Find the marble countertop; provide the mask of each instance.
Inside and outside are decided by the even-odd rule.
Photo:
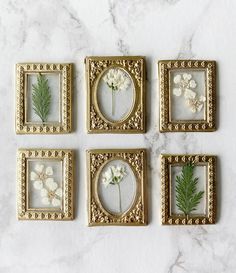
[[[128,273],[132,272],[139,273],[236,273],[236,234],[235,230],[236,218],[235,205],[236,201],[235,170],[234,166],[236,149],[234,121],[236,100],[236,52],[235,48],[236,36],[236,1],[230,0],[122,0],[118,1],[106,0],[67,0],[37,0],[6,0],[0,2],[0,113],[1,124],[0,141],[1,146],[0,167],[0,273]],[[92,148],[121,148],[146,147],[149,151],[149,206],[150,224],[145,227],[87,227],[86,184],[86,159],[85,150]],[[91,55],[145,55],[147,60],[148,84],[147,88],[148,130],[146,134],[134,135],[122,135],[86,135],[86,96],[83,57]],[[23,147],[71,148],[76,150],[76,181],[77,185],[76,217],[74,221],[56,222],[16,221],[16,150]],[[160,134],[158,130],[159,108],[157,61],[161,59],[209,59],[216,60],[218,64],[218,103],[217,107],[218,119],[218,131],[211,133],[178,133]],[[75,130],[72,134],[52,136],[15,135],[14,127],[15,90],[14,85],[14,65],[18,62],[74,62],[76,69],[75,75],[74,112]],[[218,174],[218,224],[210,226],[160,226],[160,176],[159,157],[160,153],[207,153],[219,155]]]

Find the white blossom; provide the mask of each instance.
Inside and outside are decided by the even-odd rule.
[[[48,178],[45,183],[45,187],[41,189],[40,195],[41,193],[42,200],[41,200],[44,205],[51,205],[55,207],[57,207],[61,205],[62,192],[62,188],[59,188],[57,183],[55,182],[53,178]]]
[[[181,96],[183,93],[185,96],[185,93],[189,94],[191,90],[193,93],[194,91],[190,89],[195,89],[197,85],[195,81],[195,80],[192,79],[192,75],[187,73],[183,73],[185,74],[179,74],[175,75],[173,81],[176,86],[173,89],[173,94],[177,96]]]
[[[114,185],[119,184],[127,174],[125,168],[125,166],[112,166],[108,168],[107,171],[103,173],[102,178],[102,182],[106,188],[109,184]]]
[[[109,69],[108,71],[103,78],[104,81],[113,91],[126,90],[130,84],[130,80],[128,76],[120,69],[118,69],[112,68],[114,69]]]
[[[40,190],[38,189],[42,189],[43,185],[43,184],[49,177],[53,175],[53,171],[51,166],[44,168],[46,167],[42,164],[37,164],[34,169],[34,171],[31,171],[30,176],[31,181],[35,182],[34,183],[34,188]]]
[[[187,99],[186,102],[187,105],[193,113],[200,112],[202,110],[204,103],[206,100],[207,99],[203,96],[201,96],[198,98]]]

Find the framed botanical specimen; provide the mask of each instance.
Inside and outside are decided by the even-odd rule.
[[[146,176],[146,153],[145,149],[139,149],[109,150],[91,150],[87,151],[88,177],[88,220],[89,226],[110,225],[146,225],[147,223]]]
[[[144,57],[135,57],[120,56],[118,57],[89,57],[85,58],[87,87],[87,127],[88,133],[141,133],[145,132],[145,82],[146,78],[145,65],[145,61]]]
[[[214,224],[216,221],[216,156],[208,155],[161,155],[161,165],[162,203],[161,214],[162,224],[167,225],[182,225],[205,224]]]
[[[197,132],[202,131],[212,131],[216,130],[216,61],[196,60],[168,60],[159,62],[160,101],[160,132],[177,132],[182,131],[184,132],[193,131]]]
[[[73,220],[73,151],[69,150],[60,150],[30,149],[19,149],[17,156],[17,169],[18,191],[18,199],[17,203],[18,217],[19,220]]]
[[[71,132],[71,103],[72,81],[72,64],[66,63],[62,64],[50,63],[21,63],[16,65],[16,134],[58,134]]]

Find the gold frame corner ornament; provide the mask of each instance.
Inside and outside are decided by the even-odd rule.
[[[73,63],[17,63],[16,66],[16,100],[15,123],[15,130],[17,134],[59,134],[70,133],[72,130],[72,87],[73,67]],[[60,88],[59,92],[60,102],[60,120],[57,122],[48,122],[44,124],[36,122],[27,122],[27,76],[30,74],[36,74],[39,73],[49,74],[54,73],[58,73],[60,77]]]
[[[146,91],[146,71],[145,58],[142,56],[111,56],[97,57],[85,57],[86,78],[87,86],[87,133],[146,133],[146,117],[145,112],[146,107],[145,103]],[[96,94],[101,75],[110,68],[119,68],[125,71],[131,78],[133,82],[135,91],[133,107],[128,115],[121,120],[115,121],[108,120],[101,112],[98,105]]]
[[[73,194],[74,182],[73,171],[74,153],[72,150],[46,149],[19,149],[17,153],[17,210],[18,220],[74,220],[74,199]],[[63,177],[63,204],[62,209],[55,210],[48,208],[29,208],[29,200],[28,185],[29,181],[28,176],[28,160],[38,160],[58,160],[62,161]]]
[[[87,153],[88,175],[88,226],[95,226],[116,225],[121,226],[138,226],[147,225],[148,221],[147,210],[147,190],[146,167],[146,149],[100,149],[98,150],[88,150]],[[131,168],[136,178],[136,192],[135,197],[128,210],[120,214],[116,214],[106,210],[102,204],[99,197],[97,184],[101,172],[104,166],[109,162],[116,159],[125,161]]]
[[[189,154],[184,155],[176,154],[161,154],[161,219],[161,225],[198,225],[215,224],[216,222],[217,201],[216,200],[216,166],[217,158],[215,155]],[[200,215],[190,215],[188,218],[181,214],[171,214],[171,180],[170,169],[171,165],[177,166],[181,166],[185,164],[193,161],[195,165],[204,165],[207,167],[206,186],[207,192],[206,201],[207,209],[206,214]]]
[[[216,61],[204,60],[162,60],[158,62],[159,79],[160,97],[160,119],[159,126],[160,132],[208,132],[215,131],[217,126],[216,125]],[[169,72],[175,70],[182,70],[180,69],[199,70],[205,70],[206,80],[206,98],[207,96],[206,105],[206,117],[202,120],[171,120],[170,114],[171,104],[169,82],[170,79]]]

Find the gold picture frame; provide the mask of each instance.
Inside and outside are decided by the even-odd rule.
[[[159,62],[159,75],[160,97],[160,132],[208,132],[216,130],[216,62],[207,60],[163,60]],[[172,93],[171,86],[171,73],[178,71],[181,73],[188,70],[196,73],[197,71],[204,72],[204,92],[205,96],[199,96],[203,98],[198,99],[188,99],[186,102],[192,110],[192,112],[204,111],[203,118],[195,119],[178,119],[172,118],[172,101],[171,97]],[[195,81],[192,82],[197,86]],[[191,94],[195,93],[190,90]],[[178,96],[181,94],[175,94]]]
[[[17,134],[57,134],[70,133],[72,129],[72,63],[20,63],[16,65],[16,110],[15,117],[16,121],[15,126]],[[30,75],[37,75],[39,74],[50,75],[54,74],[58,74],[59,80],[59,94],[58,98],[59,104],[58,106],[59,110],[59,114],[58,121],[52,122],[43,122],[29,121],[28,118],[27,104],[28,98],[28,80]]]
[[[179,155],[161,154],[161,196],[162,200],[161,207],[161,223],[164,225],[195,225],[216,224],[216,163],[217,157],[213,155],[202,155],[198,154],[192,155]],[[171,203],[173,199],[171,197],[172,188],[172,183],[174,183],[171,178],[171,167],[176,166],[182,166],[188,163],[192,163],[197,166],[206,166],[206,179],[205,214],[193,214],[186,216],[183,214],[176,214],[171,212]]]
[[[121,226],[139,225],[147,225],[147,196],[146,161],[146,149],[99,149],[97,150],[88,150],[87,153],[88,177],[88,225],[91,226],[117,225]],[[136,188],[134,196],[131,202],[126,210],[119,213],[114,213],[105,208],[99,196],[99,178],[107,164],[108,164],[114,160],[120,160],[129,166],[134,175]]]
[[[17,204],[18,220],[72,220],[74,217],[73,182],[73,150],[49,149],[19,149],[17,155],[17,183],[18,191]],[[31,188],[32,172],[30,165],[32,163],[45,164],[45,162],[56,163],[60,164],[61,168],[61,202],[59,208],[32,205],[32,201],[33,197],[31,196],[32,192]],[[41,169],[43,170],[41,174],[37,173],[37,176],[43,175],[46,181],[45,169]],[[39,190],[36,195],[38,196],[42,195]],[[48,189],[47,198],[51,194]],[[44,167],[46,165],[40,165]]]
[[[145,122],[145,93],[146,77],[145,58],[138,56],[116,56],[111,57],[106,56],[102,57],[86,57],[85,60],[86,73],[87,89],[87,129],[88,133],[143,133],[146,131]],[[127,114],[119,120],[111,120],[104,115],[100,109],[97,95],[98,85],[101,79],[109,69],[121,70],[130,77],[134,90],[132,106]]]

